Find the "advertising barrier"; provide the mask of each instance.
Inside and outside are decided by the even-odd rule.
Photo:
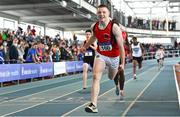
[[[54,75],[54,67],[52,62],[48,62],[50,63],[44,63],[38,64],[39,66],[39,77],[50,76]]]
[[[83,61],[75,61],[75,71],[78,72],[82,71],[83,67]]]
[[[20,64],[13,64],[9,65],[3,64],[0,66],[0,82],[3,82],[15,80],[19,80],[21,78],[20,73]]]
[[[79,72],[83,70],[83,61],[66,61],[68,62],[63,62],[45,63],[37,64],[33,63],[17,64],[1,64],[0,67],[0,83],[8,81],[19,80],[24,79],[41,77],[57,75],[66,73],[70,73]],[[165,51],[165,58],[168,57],[179,57],[180,55],[180,50],[167,50],[169,51]],[[146,53],[144,57],[145,61],[146,60],[154,59],[155,53],[155,52],[153,53]],[[93,69],[89,67],[90,71],[91,70]]]
[[[66,67],[66,73],[71,73],[76,71],[76,67],[75,64],[76,66],[75,61],[70,61],[65,63],[67,64],[65,65]]]
[[[54,75],[56,75],[66,73],[66,62],[55,62],[54,65]]]
[[[39,77],[39,69],[38,65],[40,64],[31,63],[27,63],[25,64],[21,64],[20,66],[21,74],[21,78],[19,79],[23,79],[34,78]]]
[[[16,80],[19,80],[31,78],[35,78],[49,76],[57,75],[65,73],[69,73],[82,71],[82,69],[83,61],[71,61],[67,62],[58,62],[50,63],[52,62],[46,63],[37,64],[33,63],[17,64],[1,64],[0,71],[0,81],[1,83],[4,82]]]

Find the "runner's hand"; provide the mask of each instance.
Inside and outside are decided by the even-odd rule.
[[[133,59],[133,58],[131,54],[129,56],[130,61],[131,60]]]
[[[86,48],[85,47],[81,47],[80,50],[80,52],[84,53],[86,50]]]
[[[119,71],[124,70],[124,65],[120,64],[118,68]]]

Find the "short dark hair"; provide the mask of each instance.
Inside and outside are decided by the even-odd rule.
[[[108,9],[109,10],[108,6],[103,4],[102,4],[97,7],[99,8],[103,8],[104,7]]]
[[[133,41],[135,38],[137,41],[137,37],[133,36],[135,37],[132,37]]]
[[[85,31],[85,33],[90,32],[91,33],[93,32],[89,29]]]

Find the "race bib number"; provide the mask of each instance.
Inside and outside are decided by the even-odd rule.
[[[100,51],[111,51],[112,49],[112,45],[100,45],[99,47]]]
[[[94,54],[92,52],[88,51],[86,53],[85,51],[85,56],[92,56]]]
[[[133,51],[137,54],[139,50],[139,48],[133,48]]]

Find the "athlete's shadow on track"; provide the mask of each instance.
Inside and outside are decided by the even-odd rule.
[[[81,89],[83,90],[77,92],[80,94],[90,94],[92,92],[90,90],[86,89]]]

